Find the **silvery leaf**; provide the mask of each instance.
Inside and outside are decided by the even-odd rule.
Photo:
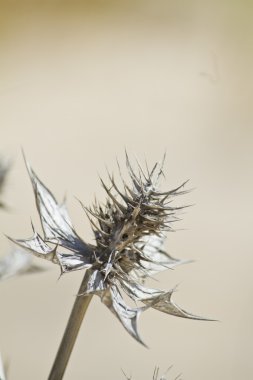
[[[106,290],[101,298],[102,301],[111,311],[119,320],[128,333],[140,343],[145,346],[144,342],[141,339],[137,330],[137,321],[140,314],[145,308],[131,308],[126,305],[117,287],[113,285],[108,289]]]
[[[145,300],[144,303],[159,311],[172,315],[179,317],[190,319],[207,321],[211,321],[210,319],[204,318],[190,313],[179,307],[171,298],[174,292],[174,290],[173,290],[166,292],[162,292],[162,294],[157,297],[154,298],[149,300]]]
[[[84,269],[89,268],[93,265],[92,264],[89,256],[83,255],[80,253],[63,253],[57,252],[57,256],[59,263],[61,267],[62,273],[70,272],[72,271]]]
[[[46,240],[59,244],[75,252],[89,253],[90,250],[88,245],[78,236],[73,227],[66,209],[65,205],[59,205],[52,194],[39,179],[27,162],[28,173],[29,172],[35,195],[37,208],[39,213]]]
[[[128,280],[121,279],[119,280],[122,287],[129,297],[137,301],[140,301],[149,306],[155,309],[171,315],[185,318],[201,320],[208,320],[208,319],[197,316],[187,312],[179,307],[171,298],[175,290],[174,289],[170,291],[166,292],[153,289],[147,288],[139,284]]]
[[[63,273],[68,272],[75,270],[85,269],[91,267],[90,258],[89,256],[83,255],[79,253],[64,253],[56,252],[57,246],[51,248],[41,237],[37,232],[34,232],[34,236],[29,239],[13,239],[9,237],[10,240],[24,249],[28,250],[36,256],[51,261],[56,264],[59,264]]]
[[[56,253],[56,247],[52,248],[45,242],[37,232],[34,232],[34,236],[28,239],[13,239],[9,237],[8,238],[13,242],[18,245],[22,248],[27,250],[34,254],[36,256],[51,261],[55,263],[58,263],[58,261]]]
[[[12,251],[0,260],[0,280],[4,280],[11,277],[22,274],[27,273],[32,273],[42,271],[44,270],[38,267],[39,266],[34,265],[32,261],[32,257],[27,253],[18,249],[17,249],[13,251]]]
[[[105,284],[105,276],[98,270],[90,270],[89,278],[87,282],[86,287],[83,292],[83,294],[100,294],[106,290],[107,284]]]
[[[144,302],[146,300],[154,299],[162,294],[162,291],[154,289],[148,288],[140,284],[130,280],[129,277],[119,277],[118,280],[122,288],[129,297],[136,301],[140,301]]]
[[[143,257],[147,260],[140,260],[142,268],[147,271],[147,276],[151,276],[161,271],[168,269],[172,269],[177,266],[191,261],[177,259],[165,252],[162,248],[164,244],[164,238],[159,236],[153,235],[148,236],[144,236],[141,241],[135,244],[139,250],[140,249],[143,254]]]

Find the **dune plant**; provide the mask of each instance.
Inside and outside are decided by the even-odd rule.
[[[175,197],[187,193],[184,189],[185,183],[174,189],[167,191],[159,191],[159,184],[163,174],[163,163],[156,163],[150,171],[147,166],[144,170],[137,161],[135,170],[126,153],[126,164],[129,176],[129,182],[125,181],[119,169],[122,182],[121,187],[116,183],[114,176],[109,174],[109,186],[101,178],[101,184],[107,195],[106,202],[104,206],[95,201],[92,207],[87,208],[80,202],[91,224],[95,239],[95,243],[91,244],[87,242],[77,233],[72,224],[66,208],[65,204],[59,204],[51,192],[41,181],[27,162],[26,163],[33,187],[37,207],[43,231],[43,236],[34,230],[32,237],[27,239],[11,239],[19,246],[27,250],[36,256],[50,261],[59,266],[62,274],[78,270],[85,270],[84,276],[70,315],[65,332],[48,379],[53,380],[60,380],[63,376],[83,319],[93,295],[98,296],[102,302],[117,318],[129,334],[140,343],[145,345],[138,332],[137,321],[141,313],[150,308],[179,317],[195,319],[204,319],[185,311],[172,300],[174,289],[165,291],[144,287],[146,279],[165,269],[172,268],[184,262],[174,258],[163,250],[166,233],[171,230],[174,222],[178,220],[178,212],[184,207],[176,207],[173,202]],[[133,307],[127,306],[122,292],[140,305]],[[66,250],[61,252],[61,246]]]

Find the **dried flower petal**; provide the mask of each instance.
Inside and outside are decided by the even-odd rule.
[[[54,197],[50,191],[46,188],[38,178],[27,162],[28,173],[29,172],[35,195],[36,203],[38,211],[40,216],[41,222],[44,232],[46,241],[54,242],[67,248],[75,252],[83,251],[88,255],[90,251],[86,243],[78,236],[73,227],[66,209],[65,205],[58,205]]]
[[[145,269],[145,275],[150,277],[159,272],[163,271],[167,269],[172,269],[178,265],[185,264],[191,262],[190,260],[183,260],[177,259],[173,257],[163,250],[162,247],[164,246],[165,238],[155,235],[149,236],[144,236],[141,241],[135,244],[135,247],[139,249],[142,252],[143,258],[140,262],[142,267],[142,273],[138,273],[137,276],[142,277],[143,269]]]
[[[163,312],[168,314],[180,317],[201,320],[205,320],[207,319],[192,314],[187,312],[182,309],[172,301],[171,297],[175,291],[175,289],[167,292],[161,291],[154,289],[147,288],[139,284],[130,281],[129,279],[125,280],[121,279],[120,282],[121,286],[127,294],[128,296],[137,301],[141,301],[145,304],[155,309]]]
[[[92,266],[91,262],[90,257],[86,257],[84,254],[80,253],[74,253],[76,254],[68,253],[63,253],[57,252],[57,256],[59,263],[60,264],[62,273],[70,272],[76,270],[86,269],[91,267]]]
[[[106,285],[104,281],[104,277],[99,270],[89,270],[89,279],[86,285],[86,288],[83,294],[79,294],[79,296],[90,294],[96,294],[101,296],[102,294],[106,289]]]
[[[126,305],[117,287],[116,286],[112,286],[104,292],[101,298],[102,302],[114,313],[121,323],[131,336],[135,338],[137,341],[145,346],[144,342],[141,339],[138,333],[137,328],[137,321],[139,316],[141,312],[145,310],[145,308],[131,308]]]
[[[56,254],[56,247],[52,248],[44,241],[38,233],[34,231],[34,235],[31,238],[27,239],[16,239],[16,240],[9,237],[8,238],[22,248],[32,252],[35,256],[51,261],[58,264],[58,260]]]
[[[87,257],[78,253],[74,254],[72,253],[65,253],[57,252],[57,245],[52,248],[47,244],[37,232],[34,232],[33,238],[27,239],[13,239],[8,237],[11,241],[18,245],[22,248],[28,250],[36,256],[50,261],[61,266],[62,273],[74,270],[78,270],[88,268],[92,265],[87,262]]]

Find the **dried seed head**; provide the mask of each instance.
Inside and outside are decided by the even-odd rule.
[[[176,189],[163,193],[158,192],[158,181],[162,173],[162,166],[156,164],[150,172],[145,173],[143,169],[139,166],[140,170],[138,176],[134,171],[130,163],[128,156],[126,154],[126,162],[130,178],[133,186],[129,187],[123,179],[123,191],[121,191],[114,181],[113,177],[109,175],[110,186],[106,186],[104,182],[101,180],[102,185],[108,196],[106,205],[103,209],[96,204],[91,208],[84,208],[87,213],[92,225],[97,245],[98,257],[107,264],[109,258],[115,262],[123,271],[128,273],[139,268],[139,276],[149,276],[148,267],[153,266],[150,264],[161,266],[168,264],[174,264],[178,261],[173,259],[160,249],[164,240],[164,233],[172,228],[172,223],[177,220],[176,212],[180,208],[169,206],[169,202],[177,195],[182,192],[184,184]],[[156,254],[160,254],[159,258]],[[154,261],[154,254],[156,257]]]
[[[126,163],[130,179],[128,186],[123,178],[123,191],[116,183],[113,176],[109,175],[109,187],[101,180],[102,185],[107,195],[106,205],[102,207],[96,202],[92,207],[88,208],[82,205],[90,221],[95,237],[96,244],[92,245],[85,242],[77,233],[71,223],[65,205],[59,205],[53,195],[42,183],[27,163],[27,167],[30,175],[36,199],[36,203],[44,233],[43,239],[36,231],[31,239],[14,240],[15,243],[31,252],[38,257],[44,258],[60,265],[62,273],[69,272],[86,268],[89,278],[84,294],[97,294],[101,300],[113,313],[120,321],[126,330],[137,340],[143,344],[137,330],[137,321],[140,314],[150,307],[169,314],[185,318],[202,319],[181,309],[172,300],[173,289],[167,292],[143,287],[145,278],[152,276],[156,273],[183,263],[167,254],[163,249],[165,232],[172,230],[172,223],[177,220],[177,211],[183,207],[175,207],[171,204],[175,196],[185,193],[184,187],[185,183],[175,189],[165,192],[159,191],[159,180],[163,174],[163,164],[156,163],[151,171],[144,171],[137,162],[138,172],[134,170],[126,153]],[[141,301],[144,306],[133,308],[127,306],[120,292],[122,291],[135,301]],[[60,252],[60,247],[66,248],[68,252]]]

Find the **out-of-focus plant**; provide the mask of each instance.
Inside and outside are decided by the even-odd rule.
[[[10,166],[10,163],[5,160],[4,159],[0,157],[0,196],[2,196],[2,194],[6,181],[7,174],[9,170]],[[0,208],[2,208],[6,207],[4,202],[0,199]]]
[[[44,270],[33,263],[32,257],[26,252],[19,248],[14,250],[12,250],[2,258],[0,260],[0,281],[18,275],[26,273],[32,273]],[[0,158],[0,194],[1,196],[6,184],[7,175],[9,171],[10,167],[10,162],[6,160]],[[0,200],[0,208],[6,208],[6,205],[4,201]]]
[[[171,377],[167,377],[168,372],[171,370],[172,366],[168,368],[164,374],[160,375],[159,374],[159,367],[155,367],[153,374],[152,380],[169,380],[173,378]],[[122,371],[124,375],[127,380],[134,380],[132,376],[129,377],[128,374],[127,376],[123,370]],[[181,375],[181,373],[174,378],[173,379],[174,380],[182,380]]]
[[[167,371],[164,374],[160,375],[159,374],[159,367],[155,367],[153,375],[153,380],[169,380],[169,377],[168,379],[167,375],[169,371],[172,367],[173,366],[169,367]],[[173,379],[176,380],[182,380],[181,375],[180,373],[179,375],[178,375]]]
[[[41,272],[44,269],[33,263],[33,259],[28,253],[23,250],[19,249],[14,249],[16,250],[12,250],[7,254],[0,260],[0,280],[4,280],[15,276],[24,274]]]
[[[4,366],[1,355],[0,353],[0,380],[6,380],[6,378]]]
[[[36,203],[44,234],[42,238],[36,231],[30,239],[11,240],[24,249],[41,258],[47,259],[60,266],[61,273],[67,273],[78,270],[85,270],[85,274],[78,293],[60,346],[48,380],[62,379],[81,324],[86,311],[93,295],[99,296],[103,304],[114,314],[131,336],[144,345],[137,329],[137,321],[140,314],[150,308],[179,317],[195,319],[204,319],[185,311],[175,304],[172,298],[174,290],[164,291],[147,288],[143,285],[146,279],[163,270],[174,267],[182,263],[165,252],[163,248],[166,232],[171,230],[173,222],[178,221],[177,212],[184,207],[177,207],[172,204],[174,198],[187,192],[183,189],[185,183],[175,189],[163,192],[159,190],[159,183],[163,173],[163,164],[156,163],[151,170],[142,168],[137,161],[137,170],[134,170],[126,153],[126,163],[131,184],[126,183],[122,176],[123,191],[116,183],[113,176],[109,174],[109,183],[108,187],[101,179],[102,186],[107,194],[107,199],[104,207],[96,202],[89,208],[82,206],[89,219],[94,233],[96,244],[86,243],[76,232],[71,222],[64,203],[59,205],[53,195],[37,176],[27,162],[27,167],[33,187]],[[135,302],[141,302],[141,306],[131,307],[126,304],[122,295],[122,291]],[[62,246],[66,251],[60,250]]]

